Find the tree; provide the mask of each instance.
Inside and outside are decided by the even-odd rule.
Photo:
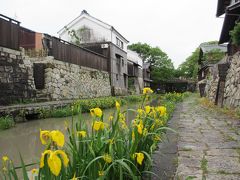
[[[162,51],[159,47],[152,47],[149,45],[145,43],[139,43],[141,42],[138,43],[129,45],[128,48],[129,49],[137,52],[143,60],[145,62],[146,62],[150,63],[151,67],[151,79],[155,82],[167,80],[173,78],[174,74],[174,68],[173,64],[171,60],[166,53]]]
[[[195,79],[197,78],[198,68],[199,51],[199,48],[196,48],[194,52],[192,52],[192,55],[187,58],[178,68],[176,71],[175,75],[178,77],[183,77],[189,79]]]
[[[196,80],[197,79],[198,69],[198,64],[200,49],[200,45],[199,47],[195,49],[195,50],[178,68],[175,72],[175,77],[183,77],[188,79],[192,79]],[[212,49],[211,51],[207,52],[205,52],[202,58],[202,61],[208,61],[211,63],[215,63],[221,60],[223,57],[225,53],[223,52],[219,49]],[[201,43],[201,45],[218,45],[218,41],[211,41],[207,42]]]

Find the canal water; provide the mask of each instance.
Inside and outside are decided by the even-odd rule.
[[[21,154],[26,165],[34,162],[38,163],[42,152],[43,152],[44,148],[40,141],[39,135],[40,133],[40,129],[45,130],[61,130],[65,135],[66,133],[64,122],[67,121],[71,124],[71,117],[65,117],[63,118],[49,118],[45,119],[33,120],[27,122],[16,124],[17,125],[13,128],[7,130],[0,131],[0,157],[6,155],[13,161],[16,166],[20,165],[20,154]],[[107,121],[108,117],[115,111],[115,108],[104,110],[104,121]],[[92,122],[91,119],[92,119],[89,113],[82,114],[82,118],[89,121],[89,126]],[[131,108],[138,108],[140,104],[130,104],[132,105],[122,107],[121,110],[125,110]],[[127,116],[128,122],[134,118],[134,112],[128,111]],[[78,117],[74,117],[75,121]],[[0,168],[1,166],[1,160],[0,162]]]

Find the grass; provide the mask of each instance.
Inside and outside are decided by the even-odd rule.
[[[192,180],[198,177],[194,176],[187,176],[185,180]]]
[[[203,172],[203,179],[206,179],[206,176],[205,176],[207,172],[207,164],[208,162],[206,158],[205,159],[205,155],[204,155],[201,161],[201,168]]]
[[[212,110],[226,114],[226,115],[231,117],[234,118],[240,119],[240,108],[235,108],[235,109],[227,107],[220,108],[222,107],[217,106],[212,102],[208,99],[204,97],[199,99],[199,103],[204,107],[209,109],[210,108]]]
[[[0,117],[0,130],[8,129],[14,126],[15,124],[13,118],[10,116],[2,116],[4,117]]]

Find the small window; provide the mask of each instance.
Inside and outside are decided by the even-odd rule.
[[[123,50],[123,42],[121,40],[121,47]]]
[[[118,38],[116,36],[116,45],[123,49],[123,45],[124,46],[122,41]]]
[[[120,46],[120,41],[116,36],[116,45],[119,46]]]
[[[122,66],[124,66],[124,59],[122,57],[121,62],[122,60]]]
[[[118,74],[116,74],[116,79],[118,82],[119,77],[118,79]]]

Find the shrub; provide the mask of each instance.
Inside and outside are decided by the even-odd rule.
[[[122,98],[128,102],[132,103],[137,102],[141,102],[142,101],[144,96],[140,95],[130,95]]]
[[[143,97],[144,96],[131,95],[133,96],[117,97],[105,97],[90,99],[86,99],[78,100],[73,102],[72,105],[56,109],[53,110],[49,112],[47,111],[42,111],[41,113],[45,115],[40,116],[45,118],[48,117],[65,117],[73,115],[76,115],[78,112],[76,108],[76,104],[77,105],[81,107],[81,111],[82,113],[87,112],[89,112],[90,109],[97,107],[104,109],[111,108],[115,106],[115,102],[118,101],[121,105],[125,105],[128,103],[138,102],[142,101]],[[73,106],[73,110],[72,108]]]
[[[230,34],[233,44],[238,45],[240,45],[240,23],[237,23],[232,31],[230,31]]]
[[[15,124],[15,123],[12,117],[8,116],[3,116],[5,117],[0,117],[0,129],[3,129],[1,130],[6,129],[7,129],[14,126]]]
[[[177,103],[175,102],[181,102],[183,99],[184,98],[184,94],[180,93],[179,93],[173,92],[175,93],[166,93],[163,97],[163,99],[169,101]]]

